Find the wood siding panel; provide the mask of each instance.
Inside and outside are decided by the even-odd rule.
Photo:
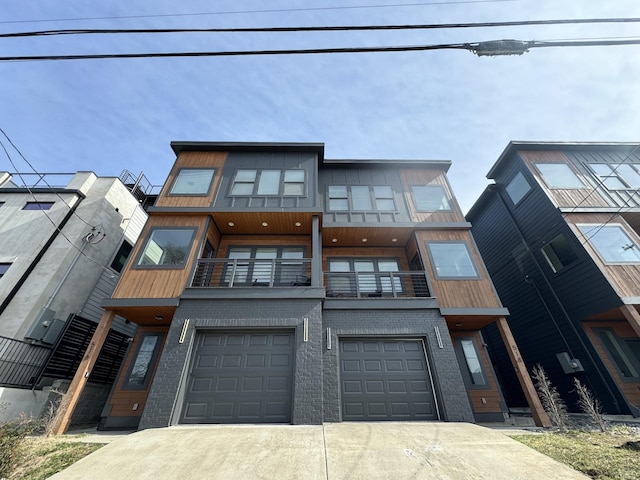
[[[592,176],[584,171],[582,165],[576,164],[564,153],[560,151],[518,151],[519,155],[529,167],[533,175],[558,207],[605,207],[610,206],[610,202],[596,190],[594,181]],[[584,188],[570,189],[549,189],[541,175],[535,166],[535,163],[561,163],[568,164],[584,184]]]
[[[161,192],[156,201],[155,206],[160,207],[208,207],[212,206],[220,181],[222,175],[222,171],[227,158],[227,152],[199,152],[187,151],[180,154],[175,163],[165,183]],[[169,195],[169,191],[178,172],[182,168],[216,168],[216,172],[213,180],[213,184],[208,196],[173,196]]]
[[[640,264],[626,264],[612,265],[604,263],[595,250],[576,225],[581,224],[602,224],[613,225],[618,224],[622,226],[628,236],[637,243],[640,244],[640,239],[635,231],[629,226],[622,216],[608,213],[594,213],[590,214],[570,214],[566,216],[566,220],[571,226],[579,241],[591,256],[598,267],[608,280],[611,285],[620,297],[629,297],[640,296]]]
[[[127,417],[141,416],[150,390],[158,363],[161,356],[168,327],[141,327],[139,328],[126,357],[121,367],[120,372],[112,393],[107,403],[111,408],[109,416],[114,417],[122,416]],[[144,333],[152,333],[154,332],[161,332],[166,334],[160,339],[160,350],[156,356],[156,360],[151,371],[147,388],[142,390],[122,390],[122,385],[137,352],[140,341]],[[136,410],[132,409],[137,402],[138,407]]]
[[[465,222],[464,217],[449,184],[445,171],[437,169],[422,169],[404,169],[400,170],[400,175],[402,179],[405,201],[409,209],[412,222]],[[418,212],[413,199],[411,187],[433,185],[442,186],[447,194],[452,211]]]
[[[621,338],[637,338],[637,336],[631,327],[626,321],[614,322],[584,322],[585,328],[590,339],[600,357],[625,397],[628,403],[636,406],[640,405],[640,382],[634,382],[623,379],[607,352],[594,332],[592,328],[609,328],[614,330],[615,335]]]
[[[206,216],[197,217],[165,216],[152,216],[148,222],[141,236],[141,241],[137,243],[132,254],[133,261],[129,262],[123,271],[121,279],[113,294],[113,298],[175,298],[181,295],[189,278],[195,260],[199,254],[207,220]],[[178,269],[162,268],[135,268],[134,265],[152,227],[194,227],[196,230],[186,266]]]
[[[497,296],[469,231],[459,230],[430,230],[417,232],[417,237],[422,258],[425,264],[425,269],[431,283],[432,296],[436,297],[441,308],[496,308],[502,306]],[[467,246],[480,278],[471,280],[445,279],[437,279],[426,245],[426,241],[463,241]]]

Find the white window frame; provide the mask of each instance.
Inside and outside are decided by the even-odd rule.
[[[619,265],[640,264],[640,245],[635,237],[631,235],[629,231],[621,223],[609,223],[605,224],[575,224],[580,231],[583,244],[588,242],[598,256],[605,264],[612,265]],[[620,233],[626,237],[625,242],[620,247],[623,251],[632,250],[636,252],[637,259],[633,260],[614,260],[593,241],[599,234],[606,229],[612,229],[614,228],[618,229]]]
[[[452,211],[450,200],[446,190],[443,185],[412,185],[411,190],[413,202],[417,212]],[[429,196],[429,192],[440,192],[440,194],[432,197],[433,198],[424,198]],[[429,205],[434,205],[438,204],[437,208],[429,208]],[[440,199],[434,202],[434,198],[438,198]]]
[[[582,189],[587,188],[576,171],[568,163],[554,162],[535,162],[534,164],[544,182],[545,182],[549,189],[563,189],[567,190],[576,189]],[[569,171],[566,173],[571,173],[577,182],[579,184],[571,185],[567,185],[563,183],[559,183],[557,179],[552,177],[547,170],[546,174],[541,166],[565,167]]]
[[[171,196],[208,196],[211,192],[214,176],[215,178],[216,168],[180,168],[177,173],[169,190],[168,195]],[[199,186],[204,187],[206,182],[206,189],[202,189],[194,191],[189,191],[189,180],[193,181],[195,176],[202,176],[203,183]]]

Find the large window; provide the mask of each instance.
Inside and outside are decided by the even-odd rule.
[[[426,242],[435,273],[437,278],[454,278],[458,279],[465,278],[479,278],[479,276],[466,244],[463,242]]]
[[[152,368],[158,353],[161,339],[163,335],[160,333],[148,333],[142,334],[136,355],[123,385],[123,389],[130,390],[146,389],[150,379]]]
[[[465,362],[466,368],[466,372],[468,375],[472,385],[485,385],[486,383],[485,377],[483,373],[479,355],[476,349],[473,339],[459,339],[460,346]]]
[[[585,188],[585,186],[568,164],[564,163],[536,163],[535,165],[540,172],[547,185],[551,188],[562,188],[566,189],[577,188]]]
[[[447,211],[451,209],[444,187],[437,185],[419,186],[415,185],[411,187],[413,199],[418,212],[431,212],[441,210]]]
[[[196,195],[205,196],[209,194],[211,187],[213,178],[215,173],[215,169],[182,168],[178,173],[169,192],[170,195]]]
[[[393,276],[393,272],[399,272],[398,260],[393,258],[330,258],[328,262],[329,271],[328,282],[328,289],[331,295],[355,295],[356,291],[369,296],[380,296],[384,293],[401,293],[403,289],[401,279],[397,276]]]
[[[11,263],[0,263],[0,278],[2,278],[6,273],[11,265]]]
[[[521,172],[518,172],[514,177],[508,184],[506,188],[506,191],[514,205],[517,205],[524,196],[530,191],[531,187],[527,180]]]
[[[640,247],[630,238],[621,225],[617,224],[597,224],[593,225],[577,225],[582,233],[584,238],[592,245],[604,262],[613,264],[626,263],[640,263]]]
[[[329,211],[348,211],[348,210],[360,212],[375,211],[395,211],[396,207],[393,190],[390,186],[379,186],[357,185],[350,186],[340,185],[330,185],[328,188],[328,207]]]
[[[163,267],[174,268],[185,267],[196,229],[194,228],[153,228],[137,261],[137,266],[154,267]]]
[[[232,196],[305,196],[305,171],[301,169],[280,170],[272,169],[242,169],[236,171],[230,194]]]
[[[613,329],[603,328],[599,328],[594,331],[605,348],[609,356],[617,368],[620,374],[623,378],[636,380],[640,378],[640,338],[621,338],[615,335]]]
[[[589,165],[607,189],[613,190],[636,189],[640,188],[640,164],[616,164],[590,163]]]
[[[542,248],[542,252],[553,271],[555,273],[559,271],[574,261],[578,258],[576,254],[564,235],[560,234]]]
[[[282,247],[270,246],[263,247],[230,247],[228,251],[228,258],[234,261],[228,262],[223,281],[228,284],[261,286],[303,284],[307,282],[307,265],[301,261],[304,257],[305,249],[301,246]]]
[[[54,202],[27,202],[23,208],[23,210],[50,210],[54,204]]]

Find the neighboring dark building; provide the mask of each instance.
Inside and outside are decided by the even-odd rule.
[[[636,144],[610,143],[551,143],[511,142],[487,175],[495,184],[488,187],[466,216],[473,225],[472,232],[501,299],[510,310],[509,324],[529,370],[537,364],[542,365],[571,411],[579,411],[573,385],[574,376],[584,383],[602,403],[606,413],[640,415],[640,240],[640,146]],[[489,326],[483,333],[510,407],[526,406],[498,332]]]
[[[138,331],[103,414],[103,428],[147,428],[190,423],[268,423],[319,424],[324,421],[359,420],[420,420],[475,421],[504,420],[506,410],[479,331],[493,322],[500,324],[511,351],[518,353],[503,316],[509,314],[498,299],[446,177],[449,161],[325,160],[323,144],[285,144],[180,142],[172,144],[177,158],[115,290],[103,304],[106,311],[101,323],[105,328],[116,314],[138,325]],[[70,391],[82,390],[82,379],[89,360],[78,371]],[[529,378],[522,378],[523,386],[531,391]]]

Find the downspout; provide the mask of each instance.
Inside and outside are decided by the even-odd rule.
[[[531,250],[527,241],[519,226],[501,194],[502,193],[491,186],[489,188],[498,198],[502,204],[532,260],[547,287],[551,293],[557,305],[560,309],[563,316],[573,331],[580,344],[591,362],[599,378],[600,378],[608,392],[616,409],[620,412],[621,410],[619,403],[613,391],[610,387],[608,382],[601,370],[570,317],[566,311],[555,291],[551,285],[537,259]],[[550,314],[549,310],[545,302],[542,303]],[[540,298],[543,298],[535,285]],[[554,317],[551,317],[557,327]]]
[[[58,236],[63,228],[74,214],[79,204],[85,197],[82,193],[76,192],[78,196],[78,201],[73,205],[35,257],[34,258],[25,271],[0,305],[0,315],[4,312],[25,282]]]

